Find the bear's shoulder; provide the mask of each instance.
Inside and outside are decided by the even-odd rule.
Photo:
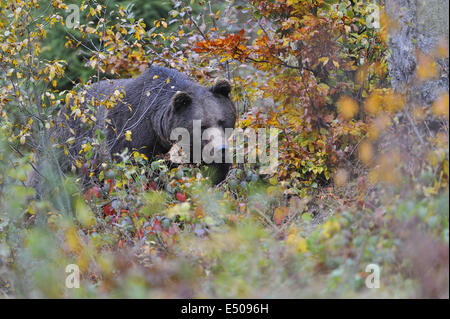
[[[163,82],[162,81],[166,82],[168,78],[170,79],[169,84],[171,83],[176,86],[177,90],[184,89],[191,87],[197,86],[197,84],[184,74],[174,69],[164,67],[160,66],[150,66],[138,77],[135,79],[139,82],[143,80],[148,83],[151,81]]]
[[[121,92],[125,91],[126,86],[132,79],[107,79],[92,84],[87,87],[87,98],[94,97],[98,98],[101,100],[111,95],[117,90],[121,91]]]

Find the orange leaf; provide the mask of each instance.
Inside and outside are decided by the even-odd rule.
[[[274,209],[274,213],[273,218],[276,224],[280,226],[284,219],[284,218],[288,216],[289,214],[289,208],[287,207],[278,207]]]

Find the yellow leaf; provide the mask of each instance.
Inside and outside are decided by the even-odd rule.
[[[77,219],[83,226],[88,227],[94,226],[96,224],[96,220],[92,212],[87,206],[82,199],[77,199],[75,203],[75,207],[76,215]]]
[[[132,133],[130,130],[127,130],[125,133],[125,139],[128,141],[132,141],[131,137]]]
[[[341,230],[340,225],[334,218],[330,218],[324,225],[323,223],[323,229],[322,233],[326,239],[330,238],[333,233],[338,232]]]
[[[344,118],[344,119],[348,120],[354,117],[357,113],[359,109],[359,107],[356,101],[349,97],[341,97],[338,101],[337,103],[338,111]]]
[[[322,63],[324,65],[326,65],[328,63],[329,59],[328,57],[322,57],[317,60]]]
[[[433,103],[432,108],[433,113],[438,116],[443,116],[448,118],[449,116],[449,92],[448,94],[447,92],[443,94]]]
[[[359,157],[363,163],[368,164],[370,163],[373,157],[373,148],[371,143],[369,142],[362,142],[360,146],[359,147]]]
[[[439,72],[438,73],[437,63],[429,56],[420,56],[418,60],[417,73],[417,75],[420,79],[425,80],[433,78],[438,76]]]
[[[274,209],[274,213],[273,218],[276,224],[280,226],[284,219],[284,218],[288,216],[289,214],[289,208],[287,207],[278,207]]]
[[[369,114],[374,115],[378,113],[381,109],[383,103],[383,99],[382,98],[379,94],[375,93],[372,93],[366,100],[364,106],[364,108]]]
[[[286,244],[291,247],[295,249],[297,252],[301,253],[308,252],[307,242],[306,239],[300,236],[298,236],[294,233],[290,233],[287,238],[286,240]]]
[[[307,252],[308,250],[307,246],[307,242],[305,238],[301,237],[299,237],[297,241],[297,251],[303,253],[303,252]]]
[[[78,237],[76,228],[74,227],[68,228],[65,234],[65,242],[68,248],[73,252],[78,252],[81,248],[81,244]]]

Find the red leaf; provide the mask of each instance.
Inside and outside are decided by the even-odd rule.
[[[111,179],[108,179],[107,181],[109,184],[109,193],[111,194],[113,190],[114,187],[113,182]]]
[[[289,215],[289,211],[288,207],[278,207],[274,209],[274,213],[273,218],[276,224],[280,226],[284,219],[284,218],[288,216]]]
[[[109,205],[107,205],[103,207],[104,213],[108,216],[113,215],[115,214],[115,210],[111,208],[111,206]]]
[[[182,192],[178,192],[176,193],[176,197],[180,202],[184,202],[187,198],[187,196],[186,195],[181,193]]]
[[[92,197],[93,196],[97,196],[95,197],[99,198],[101,197],[99,188],[97,186],[93,186],[85,192],[85,197],[87,201],[91,201]]]
[[[152,181],[150,182],[145,185],[145,189],[146,191],[153,190],[157,190],[157,184],[154,182]]]

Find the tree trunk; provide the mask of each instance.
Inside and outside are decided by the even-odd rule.
[[[418,105],[429,105],[443,92],[448,90],[448,58],[438,59],[439,71],[439,77],[424,81],[416,77],[417,53],[430,54],[441,39],[448,42],[449,22],[448,12],[449,6],[449,0],[385,0],[386,12],[396,28],[391,28],[389,44],[390,49],[389,68],[391,83],[395,91],[407,93],[408,101]]]

